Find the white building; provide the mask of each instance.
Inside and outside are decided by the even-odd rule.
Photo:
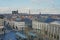
[[[56,40],[60,40],[60,30],[59,32],[60,28],[60,22],[58,21],[56,21],[49,23],[42,22],[37,20],[33,20],[32,23],[32,28],[36,30],[36,29],[40,29],[40,32],[47,35],[48,36],[55,40],[56,38]]]
[[[0,26],[0,34],[4,34],[4,29],[3,31],[4,26]]]
[[[39,29],[42,34],[43,34],[44,31],[47,31],[47,28],[48,24],[46,23],[35,20],[33,20],[32,23],[32,28],[35,30],[39,31]]]
[[[47,27],[47,23],[37,21],[33,20],[35,21],[32,21],[32,28],[35,29],[45,29],[43,28]]]
[[[0,34],[3,34],[4,33],[3,29],[4,27],[4,19],[2,18],[0,18]]]
[[[60,22],[59,24],[60,21],[56,21],[49,23],[49,25],[48,29],[49,27],[48,32],[50,35],[50,36],[57,40],[60,40],[60,30],[59,32],[60,28]]]
[[[25,22],[20,20],[19,18],[16,18],[16,20],[13,20],[9,21],[9,23],[10,27],[14,29],[21,30],[26,27],[25,24]]]
[[[4,19],[0,19],[0,25],[4,25]]]
[[[19,30],[23,30],[21,29],[27,27],[25,26],[25,22],[16,22],[15,20],[14,24],[14,28]]]

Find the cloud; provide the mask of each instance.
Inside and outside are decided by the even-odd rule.
[[[45,7],[49,6],[47,7],[54,7],[55,5],[55,0],[31,0],[33,4],[35,3],[36,4],[43,7],[43,6]]]
[[[9,11],[9,8],[7,7],[0,7],[0,13],[4,13]]]
[[[48,3],[55,1],[53,0],[30,0],[33,2],[50,2]]]
[[[14,10],[17,10],[17,8],[13,8],[5,7],[0,7],[0,14],[3,13],[1,14],[6,13],[10,13]]]
[[[4,7],[0,7],[0,13],[8,13],[6,14],[11,13],[12,13],[13,10],[17,10],[18,9],[19,13],[29,13],[29,9],[30,9],[31,14],[39,14],[41,12],[43,14],[47,14],[45,13],[50,14],[60,14],[60,9],[58,8],[47,8],[35,9],[25,8],[14,8]]]
[[[39,10],[44,14],[47,14],[45,13],[50,14],[60,14],[60,9],[56,8],[48,8],[44,9]]]
[[[0,7],[0,14],[6,13],[9,14],[7,13],[12,13],[12,11],[14,11],[18,10],[20,14],[21,13],[28,13],[29,9],[30,8],[14,8],[4,7]]]
[[[60,14],[60,8],[57,7],[57,5],[56,5],[57,3],[56,3],[56,0],[31,0],[32,1],[32,3],[35,3],[39,5],[41,5],[39,7],[42,7],[37,11],[42,12],[43,14],[46,14],[47,13],[47,14]],[[57,1],[58,1],[58,0]]]

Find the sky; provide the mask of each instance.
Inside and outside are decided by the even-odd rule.
[[[35,13],[40,13],[38,12],[47,13],[52,13],[50,14],[54,13],[54,14],[58,13],[59,15],[60,11],[60,0],[0,0],[0,13],[11,13],[12,10],[18,10],[20,12],[28,12],[29,8],[30,9],[32,14]]]

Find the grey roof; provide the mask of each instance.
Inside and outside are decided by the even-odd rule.
[[[53,21],[55,22],[51,22],[51,24],[56,24],[60,25],[60,21]]]
[[[17,32],[16,35],[22,38],[27,38],[27,36],[19,32]]]
[[[41,18],[34,19],[40,22],[45,22],[46,18],[45,18],[39,17]]]
[[[32,32],[28,32],[30,33],[28,34],[34,37],[38,36]]]

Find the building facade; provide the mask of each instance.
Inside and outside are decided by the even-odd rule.
[[[22,28],[25,28],[25,22],[14,22],[14,28],[20,30],[22,30]]]
[[[33,20],[32,23],[32,28],[38,31],[40,31],[41,34],[46,35],[49,37],[49,40],[60,40],[60,30],[59,32],[60,28],[60,24],[56,22],[47,23],[35,20]]]

